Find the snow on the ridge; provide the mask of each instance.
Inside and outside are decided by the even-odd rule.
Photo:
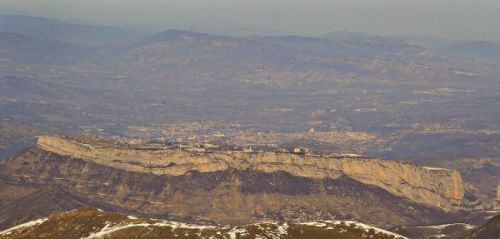
[[[108,222],[100,231],[92,233],[88,236],[80,239],[96,239],[104,237],[104,236],[120,230],[135,227],[170,227],[172,231],[178,228],[187,229],[195,229],[199,230],[206,229],[210,229],[217,228],[214,226],[195,225],[184,223],[168,221],[160,221],[153,223],[144,223],[146,222],[138,223],[131,223],[125,224],[121,223],[114,225]],[[128,218],[133,217],[132,215]]]
[[[110,223],[107,223],[100,231],[93,233],[86,237],[80,238],[83,239],[96,239],[104,237],[104,236],[120,230],[129,228],[134,227],[146,227],[152,225],[148,223],[127,224],[118,224],[112,227]]]
[[[256,237],[263,238],[277,238],[275,239],[283,238],[283,236],[288,235],[288,230],[289,226],[286,222],[281,224],[279,223],[269,223],[253,224],[258,226],[259,230],[263,230],[264,235],[256,235]],[[265,224],[269,224],[274,226],[277,228],[271,228],[267,225]]]
[[[465,224],[464,228],[467,230],[471,230],[476,228],[476,226],[468,224]]]
[[[289,223],[267,222],[263,222],[239,226],[233,227],[227,226],[221,227],[210,225],[198,225],[172,221],[158,220],[151,220],[147,221],[140,221],[113,223],[108,221],[102,228],[93,228],[97,231],[92,232],[87,236],[80,239],[99,239],[121,230],[137,227],[144,227],[148,228],[155,227],[168,227],[174,235],[181,232],[176,229],[189,229],[193,231],[183,231],[185,235],[191,234],[196,235],[200,238],[203,229],[220,229],[224,231],[216,231],[217,235],[224,235],[225,238],[231,239],[235,239],[239,236],[246,236],[250,235],[248,226],[256,226],[259,232],[256,236],[256,239],[261,238],[269,238],[278,239],[288,235]],[[409,239],[395,233],[354,221],[321,221],[319,222],[305,222],[297,224],[321,228],[325,230],[334,230],[333,225],[354,225],[355,227],[366,231],[372,230],[378,233],[382,233],[400,239]],[[42,224],[49,219],[44,218],[22,224],[4,231],[0,232],[0,235],[6,235],[10,234],[14,231],[23,228],[36,226]],[[453,224],[437,225],[433,227],[445,227]],[[130,219],[137,220],[135,216],[126,216]],[[461,223],[467,228],[473,226]],[[212,237],[204,237],[209,239]]]
[[[158,221],[158,222],[151,225],[156,226],[168,226],[173,228],[174,229],[178,228],[187,229],[201,229],[199,230],[206,229],[213,229],[217,228],[216,226],[206,225],[199,225],[184,223],[180,222],[168,221]]]
[[[327,225],[326,223],[320,222],[304,222],[299,224],[304,225],[311,226],[320,227],[326,227]]]
[[[288,233],[288,227],[289,227],[287,223],[286,222],[281,225],[276,225],[278,226],[277,230],[280,236],[281,235],[287,235]]]
[[[500,210],[490,210],[486,211],[486,213],[499,213],[500,211]]]
[[[353,221],[344,221],[349,224],[353,224],[357,227],[364,229],[366,231],[370,230],[371,229],[377,232],[386,234],[387,235],[391,235],[397,238],[401,238],[408,239],[408,238],[398,234],[382,229],[365,224]]]
[[[236,235],[238,234],[242,236],[244,236],[248,235],[248,231],[246,229],[242,228],[234,227],[236,228],[233,228],[225,234],[228,234],[230,238],[231,239],[236,239]]]
[[[136,222],[124,224],[124,223],[113,224],[109,222],[100,230],[80,239],[97,239],[102,238],[112,233],[125,229],[136,227],[170,227],[173,233],[177,229],[190,229],[195,231],[191,232],[201,238],[201,231],[205,229],[215,229],[228,230],[224,232],[218,231],[217,230],[216,235],[226,235],[230,239],[235,239],[239,236],[246,236],[250,235],[247,227],[251,225],[257,226],[264,234],[256,235],[256,238],[274,238],[278,239],[285,235],[287,235],[289,226],[287,223],[258,223],[241,226],[231,227],[227,226],[223,227],[219,227],[208,225],[197,225],[178,222],[170,221],[162,221],[158,220],[154,223],[140,222]]]
[[[435,235],[432,237],[439,238],[445,238],[449,236],[445,234],[437,234],[439,235]]]
[[[334,221],[328,220],[330,221],[318,222],[309,222],[299,223],[303,225],[307,225],[319,227],[325,227],[328,225],[325,223],[330,223],[336,225],[340,225],[343,223],[347,225],[353,225],[357,228],[363,229],[367,232],[371,229],[375,231],[375,232],[382,233],[384,234],[393,236],[397,238],[408,239],[408,238],[398,234],[382,229],[354,221]]]
[[[434,225],[420,226],[416,226],[420,228],[438,229],[445,229],[445,228],[450,226],[459,225],[463,226],[466,230],[470,230],[476,228],[476,226],[464,223],[453,223],[449,224]]]
[[[32,221],[22,224],[16,226],[6,230],[0,232],[0,235],[8,235],[12,233],[13,231],[24,228],[29,227],[31,227],[39,225],[43,223],[49,219],[47,218],[44,218],[40,219]]]
[[[428,170],[444,170],[449,171],[449,169],[443,168],[434,167],[430,167],[424,166],[425,167],[421,167]]]

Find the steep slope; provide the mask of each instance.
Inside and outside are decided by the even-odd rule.
[[[89,239],[94,238],[148,238],[152,239],[159,238],[167,239],[172,238],[184,238],[245,239],[255,239],[259,238],[272,239],[276,238],[287,239],[297,239],[301,238],[316,239],[328,238],[347,239],[359,239],[364,238],[383,239],[406,238],[397,234],[374,227],[351,221],[333,221],[298,223],[285,223],[265,222],[253,224],[236,226],[220,226],[187,224],[170,221],[164,221],[148,219],[140,219],[135,217],[88,208],[50,215],[49,217],[40,219],[0,232],[0,239],[41,238]]]
[[[57,188],[40,185],[28,185],[23,183],[7,181],[0,176],[0,230],[44,216],[56,212],[61,212],[88,206],[110,209],[113,209],[103,203],[99,203],[91,200],[86,200]]]
[[[485,224],[475,229],[470,232],[465,233],[465,235],[457,237],[457,238],[462,239],[498,239],[500,235],[500,215],[497,215],[491,219]]]
[[[42,188],[26,196],[16,199],[4,204],[0,204],[1,208],[0,209],[0,228],[5,228],[14,224],[31,220],[38,217],[54,212],[70,210],[88,205],[75,197],[67,193],[61,192],[57,190],[48,188]]]

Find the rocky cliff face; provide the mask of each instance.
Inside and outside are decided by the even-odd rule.
[[[235,151],[225,151],[206,153],[196,153],[180,149],[165,149],[149,150],[137,149],[129,145],[114,145],[85,142],[81,142],[68,138],[53,136],[40,136],[37,143],[37,147],[45,151],[65,156],[77,158],[90,162],[128,171],[158,175],[182,176],[192,171],[204,173],[212,173],[230,169],[243,170],[254,170],[267,173],[286,172],[294,176],[316,179],[321,179],[325,178],[336,179],[344,175],[363,183],[380,187],[397,196],[404,197],[421,204],[448,210],[459,204],[463,196],[463,189],[460,175],[457,171],[439,168],[419,167],[414,165],[385,160],[360,158],[339,158],[285,153],[267,152],[251,153]]]
[[[150,217],[198,222],[249,223],[263,220],[296,221],[341,219],[358,220],[384,227],[391,225],[439,223],[457,215],[452,210],[454,205],[460,203],[461,195],[460,175],[452,170],[425,168],[383,160],[360,158],[341,158],[269,152],[253,153],[230,151],[219,151],[208,153],[197,153],[179,149],[146,149],[142,146],[95,139],[78,139],[44,136],[39,138],[37,145],[0,164],[0,180],[12,185],[55,189],[63,195],[68,195],[87,205],[125,211]],[[5,218],[4,225],[11,225],[9,218]],[[0,222],[4,216],[0,215]]]

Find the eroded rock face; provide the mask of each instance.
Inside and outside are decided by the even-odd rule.
[[[458,216],[432,207],[425,206],[401,197],[396,196],[379,187],[362,183],[344,175],[336,179],[322,178],[299,177],[283,171],[268,173],[255,170],[241,170],[233,169],[204,173],[193,171],[177,176],[128,171],[76,158],[59,155],[36,148],[32,148],[0,165],[0,180],[6,180],[12,184],[29,185],[52,188],[74,195],[82,201],[99,207],[145,215],[149,217],[179,220],[191,222],[195,221],[237,224],[257,222],[263,220],[291,221],[330,220],[334,219],[361,220],[376,225],[387,227],[406,224],[432,224]],[[31,206],[33,202],[24,202]],[[6,215],[0,214],[0,220]]]
[[[199,153],[191,152],[181,149],[164,149],[150,150],[136,149],[132,146],[101,144],[90,144],[63,137],[53,136],[39,136],[37,143],[37,147],[42,150],[64,156],[77,158],[89,162],[127,171],[157,175],[180,176],[185,175],[192,171],[203,173],[210,173],[223,171],[231,169],[240,170],[250,170],[267,173],[286,172],[294,176],[315,179],[336,179],[344,175],[363,183],[379,187],[397,196],[404,197],[421,204],[448,210],[453,210],[454,206],[459,205],[463,197],[463,189],[460,175],[457,171],[439,168],[419,167],[414,165],[385,160],[360,158],[339,158],[271,152],[252,153],[236,151],[221,151],[206,153]]]

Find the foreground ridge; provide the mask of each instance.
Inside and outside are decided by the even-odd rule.
[[[108,212],[92,208],[83,208],[67,212],[53,214],[46,218],[26,223],[1,232],[0,239],[33,238],[57,238],[74,239],[123,238],[181,238],[220,239],[245,239],[264,238],[268,239],[281,238],[306,238],[310,239],[319,238],[357,239],[362,238],[385,239],[408,239],[398,234],[364,224],[352,221],[330,221],[295,223],[289,223],[265,222],[235,226],[197,225],[171,221],[138,218],[117,213]]]

